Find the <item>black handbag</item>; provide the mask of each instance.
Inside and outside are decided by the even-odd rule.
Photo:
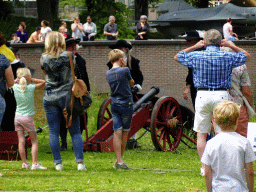
[[[70,63],[73,79],[73,86],[72,88],[70,97],[67,97],[66,104],[66,106],[63,111],[66,122],[66,128],[68,128],[71,126],[72,122],[72,118],[80,116],[89,108],[92,102],[91,96],[90,96],[88,91],[86,85],[83,80],[79,79],[76,78],[74,71],[74,67],[72,59],[71,54],[72,53],[68,52]]]

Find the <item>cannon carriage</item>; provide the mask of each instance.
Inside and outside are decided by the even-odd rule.
[[[193,119],[194,115],[192,111],[185,107],[180,105],[174,98],[166,96],[160,98],[156,97],[160,90],[158,87],[154,86],[144,95],[140,95],[137,101],[133,104],[134,111],[131,124],[131,128],[128,135],[128,139],[130,138],[142,128],[143,128],[150,132],[151,134],[152,141],[157,150],[162,151],[172,151],[176,149],[181,141],[190,147],[181,137],[186,137],[190,142],[197,144],[194,140],[186,135],[183,131],[184,128],[191,128],[193,124]],[[83,150],[88,151],[113,152],[113,134],[114,132],[112,128],[113,124],[111,112],[110,108],[111,98],[107,98],[102,104],[98,113],[97,132],[95,133],[85,141],[83,143]]]

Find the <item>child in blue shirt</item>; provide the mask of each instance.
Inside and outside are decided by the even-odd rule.
[[[109,54],[109,60],[112,62],[113,66],[110,70],[106,72],[106,77],[111,89],[111,108],[113,124],[114,135],[113,140],[114,151],[117,159],[114,166],[117,170],[127,170],[131,169],[124,162],[122,158],[126,147],[127,139],[130,128],[132,118],[133,110],[133,99],[131,91],[131,87],[134,85],[134,81],[131,76],[130,71],[128,67],[126,67],[126,62],[124,56],[124,52],[118,49],[113,49]]]
[[[45,86],[45,81],[39,79],[31,78],[31,74],[29,68],[19,68],[17,71],[17,79],[18,83],[14,84],[13,88],[14,94],[16,100],[17,106],[15,114],[15,131],[17,131],[19,143],[18,146],[20,155],[23,162],[22,168],[30,169],[30,164],[27,162],[25,150],[25,143],[26,143],[24,134],[25,130],[28,133],[32,143],[32,147],[31,151],[33,164],[32,162],[31,169],[47,169],[44,167],[42,167],[40,163],[37,163],[38,143],[36,130],[33,119],[33,115],[35,114],[34,107],[34,93],[35,89],[39,89]]]

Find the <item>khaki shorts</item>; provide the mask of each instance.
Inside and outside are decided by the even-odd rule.
[[[195,115],[194,126],[193,130],[200,133],[209,133],[211,130],[212,125],[211,120],[212,120],[213,110],[217,103],[218,103],[225,100],[229,100],[229,96],[228,91],[209,91],[199,90],[197,93],[195,104]]]

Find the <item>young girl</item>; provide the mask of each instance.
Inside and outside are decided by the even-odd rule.
[[[32,151],[31,149],[32,159],[33,163],[31,169],[47,169],[44,167],[42,167],[40,163],[37,163],[38,143],[36,131],[33,119],[33,115],[35,114],[34,107],[34,93],[35,89],[39,89],[45,86],[45,81],[39,79],[31,78],[31,74],[29,68],[19,68],[17,71],[17,79],[18,83],[13,86],[14,94],[17,104],[15,116],[15,130],[17,131],[19,142],[18,146],[19,148],[19,153],[23,162],[22,168],[30,169],[30,164],[26,161],[25,144],[25,140],[24,131],[28,132],[30,138],[32,143]]]

